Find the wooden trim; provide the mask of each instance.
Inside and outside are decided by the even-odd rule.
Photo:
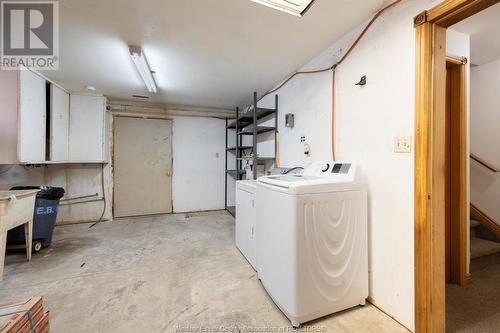
[[[444,156],[445,108],[446,53],[446,28],[500,1],[500,0],[446,0],[435,7],[415,17],[416,29],[416,87],[415,134],[415,187],[414,206],[415,286],[415,327],[417,333],[440,333],[445,331],[445,320],[444,227]]]
[[[159,117],[168,116],[172,117],[176,116],[195,117],[208,117],[226,119],[224,118],[234,119],[236,115],[234,111],[228,112],[224,110],[205,108],[198,108],[194,107],[190,109],[186,107],[163,106],[154,104],[134,102],[135,101],[127,102],[110,100],[110,107],[112,114],[134,114],[140,117],[145,114],[150,115],[155,115]]]
[[[461,286],[467,284],[469,280],[467,276],[467,267],[468,255],[467,251],[468,223],[468,210],[467,185],[469,181],[467,169],[468,159],[467,107],[466,100],[466,72],[465,65],[462,60],[458,65],[453,61],[448,61],[449,55],[446,62],[449,76],[450,107],[449,114],[447,119],[450,130],[449,142],[447,148],[449,148],[449,164],[450,168],[449,189],[449,196],[448,196],[450,212],[449,216],[450,220],[450,281]],[[454,57],[456,60],[461,58]]]
[[[426,18],[427,22],[430,22],[446,28],[467,18],[499,2],[499,0],[446,0],[426,12]]]
[[[446,55],[446,60],[447,64],[464,65],[468,63],[468,59],[465,57],[463,57],[451,55],[447,54],[449,55]]]
[[[427,22],[416,27],[416,60],[417,66],[416,81],[415,164],[415,245],[415,318],[416,332],[445,332],[445,285],[444,208],[445,202],[444,179],[445,161],[444,157],[445,91],[446,70],[445,65],[446,29]]]
[[[492,232],[498,237],[500,238],[500,225],[485,213],[478,208],[478,207],[471,203],[470,206],[471,217],[480,222],[482,226],[486,228]]]
[[[500,172],[500,170],[491,164],[480,158],[478,156],[471,153],[470,156],[470,158],[483,166],[491,171],[496,173]]]
[[[427,22],[427,11],[424,11],[418,14],[418,15],[414,17],[414,27],[416,27],[426,22]]]

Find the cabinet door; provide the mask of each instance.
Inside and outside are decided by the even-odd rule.
[[[104,142],[105,98],[97,96],[70,95],[70,130],[69,134],[70,138],[69,153],[70,160],[76,162],[95,162],[104,161]]]
[[[19,84],[19,77],[17,71],[9,71],[5,70],[0,72],[0,110],[1,117],[0,124],[0,164],[16,164],[19,162],[18,153],[18,116],[19,110],[18,103],[19,98],[18,94]],[[2,178],[1,171],[0,173],[0,178]]]
[[[18,139],[18,157],[20,162],[45,162],[46,132],[46,81],[36,74],[28,70],[21,70],[19,73],[19,117],[18,122],[19,126]]]
[[[69,94],[57,86],[51,85],[50,103],[51,139],[50,144],[51,150],[50,148],[51,161],[69,161],[69,111],[70,105]]]

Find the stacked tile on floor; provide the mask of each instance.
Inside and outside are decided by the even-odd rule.
[[[45,333],[49,332],[49,311],[44,311],[43,304],[43,299],[40,297],[31,297],[33,298],[20,302],[3,305],[0,305],[0,333]]]

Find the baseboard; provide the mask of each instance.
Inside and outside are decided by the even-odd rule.
[[[467,273],[466,276],[464,283],[462,286],[465,285],[470,285],[468,284],[472,283],[472,277],[470,273]]]
[[[375,307],[380,311],[403,327],[404,328],[408,330],[409,332],[413,332],[413,330],[408,327],[401,322],[392,315],[386,311],[380,306],[376,303],[370,295],[367,299],[367,302],[374,306]]]

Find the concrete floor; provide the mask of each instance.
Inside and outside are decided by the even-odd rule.
[[[281,327],[290,326],[288,322],[264,291],[251,267],[235,247],[233,242],[234,220],[228,213],[218,212],[185,215],[183,214],[123,219],[101,224],[89,229],[89,224],[57,227],[53,245],[34,256],[30,263],[24,261],[23,254],[7,255],[4,279],[0,284],[0,303],[23,299],[33,295],[42,295],[47,309],[51,310],[50,321],[53,332],[149,332],[174,332],[179,327],[224,327],[228,328],[259,327]],[[330,316],[309,324],[330,332],[409,332],[371,304]]]

